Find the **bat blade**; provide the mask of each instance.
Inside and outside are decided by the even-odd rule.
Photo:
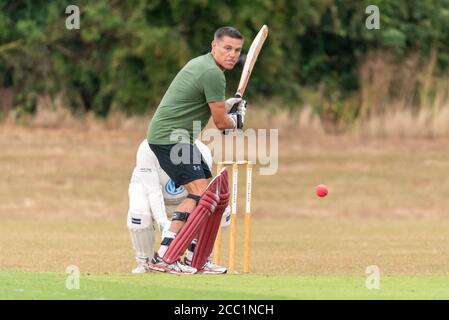
[[[260,51],[268,35],[268,28],[265,24],[260,30],[254,39],[251,45],[247,55],[239,83],[238,88],[236,92],[236,96],[242,97],[244,93],[254,66],[257,59]]]

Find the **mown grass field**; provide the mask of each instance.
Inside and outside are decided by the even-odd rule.
[[[250,275],[240,275],[179,277],[159,274],[134,275],[128,274],[134,265],[133,253],[126,229],[127,189],[137,147],[145,133],[146,125],[129,126],[119,129],[106,129],[100,126],[49,129],[0,126],[0,257],[0,299],[49,299],[176,299],[347,299],[449,299],[449,196],[449,140],[405,140],[391,141],[354,139],[345,137],[299,137],[280,130],[279,169],[275,176],[254,176],[253,195],[253,231]],[[69,265],[76,265],[81,273],[81,290],[67,290],[64,285],[67,276],[64,272]],[[380,290],[365,289],[366,268],[371,265],[378,266],[381,273]],[[314,196],[314,187],[321,182],[330,186],[330,194],[322,199]],[[239,244],[242,249],[242,224],[239,224]],[[240,249],[237,268],[241,270],[242,253]],[[224,264],[227,251],[224,247]]]
[[[305,299],[449,299],[449,278],[438,276],[403,276],[385,277],[382,281],[379,289],[367,289],[365,285],[365,278],[358,276],[310,276],[288,275],[237,275],[215,276],[198,275],[190,276],[177,276],[162,274],[147,274],[141,275],[119,274],[80,274],[79,289],[66,289],[67,275],[58,273],[39,273],[9,272],[0,274],[1,283],[0,298],[5,299],[119,299],[205,300],[221,300],[225,299],[236,300],[282,300]]]

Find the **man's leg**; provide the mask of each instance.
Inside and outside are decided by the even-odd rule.
[[[188,183],[184,186],[190,195],[194,195],[199,197],[203,194],[207,187],[211,179],[199,179]],[[197,201],[191,198],[186,198],[179,204],[175,211],[176,212],[185,212],[189,213],[193,211],[197,204]],[[176,233],[180,230],[185,223],[185,221],[177,220],[173,220],[169,230]]]
[[[194,273],[197,269],[181,265],[176,258],[178,250],[178,246],[183,243],[176,241],[176,247],[170,244],[176,240],[178,232],[182,233],[182,229],[188,217],[195,209],[200,198],[205,191],[209,183],[209,179],[212,175],[206,164],[196,162],[196,155],[200,155],[199,159],[201,159],[201,154],[194,145],[179,144],[177,145],[150,145],[150,146],[157,158],[161,167],[175,183],[176,187],[183,185],[189,194],[187,198],[182,202],[178,206],[172,217],[172,222],[169,229],[164,233],[160,248],[153,258],[150,268],[157,271],[176,273],[178,269],[185,269],[185,272],[181,270],[181,273]],[[190,157],[190,162],[182,162],[179,164],[175,164],[172,159],[173,155]],[[201,211],[212,210],[205,202]],[[169,259],[164,259],[168,251],[172,253]],[[197,216],[202,219],[202,214]]]
[[[196,269],[203,267],[211,253],[212,249],[221,219],[221,216],[228,204],[229,197],[227,173],[225,171],[213,179],[202,196],[197,207],[192,212],[187,223],[178,234],[166,252],[162,260],[167,263],[171,263],[178,260],[187,248],[189,244],[192,244],[194,237],[199,235],[197,248],[193,258],[192,262]]]
[[[219,174],[221,176],[219,192],[219,200],[213,214],[209,217],[207,222],[201,230],[199,235],[195,253],[192,260],[192,265],[199,270],[203,269],[212,252],[218,230],[221,222],[222,216],[226,209],[229,203],[228,175],[226,170],[222,170]],[[214,270],[209,270],[213,272],[222,273],[226,272],[226,269],[221,267]]]
[[[127,221],[127,225],[135,253],[136,260],[138,264],[136,268],[131,272],[136,273],[141,273],[148,272],[148,264],[153,254],[153,250],[154,232],[152,224],[152,218],[150,212],[149,204],[145,192],[144,187],[139,183],[129,183],[129,207]]]
[[[211,182],[206,189],[194,210],[190,214],[187,222],[169,245],[169,247],[163,257],[161,258],[164,262],[169,264],[179,260],[181,256],[185,251],[194,238],[203,227],[209,218],[214,212],[220,200],[219,192],[221,181],[221,176],[216,176]]]
[[[212,262],[212,255],[210,254],[206,262],[203,266],[198,269],[198,273],[222,274],[227,272],[227,268],[216,264]],[[192,262],[194,255],[195,249],[198,242],[199,234],[198,234],[189,246],[187,250],[186,256],[183,262],[187,265],[192,266]],[[222,215],[220,223],[219,228],[225,228],[229,226],[230,222],[230,212],[231,210],[229,205],[228,205]],[[215,237],[216,239],[216,234]]]
[[[197,200],[190,198],[186,198],[178,205],[173,215],[171,224],[169,230],[164,234],[164,238],[158,251],[158,256],[163,257],[168,248],[168,247],[175,237],[178,232],[179,232],[186,222],[188,215],[194,210],[197,205]],[[199,179],[188,183],[184,185],[189,194],[200,197],[206,189],[211,179]]]

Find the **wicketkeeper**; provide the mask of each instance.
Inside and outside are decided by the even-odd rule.
[[[128,191],[129,193],[129,208],[127,220],[127,225],[135,253],[137,263],[137,267],[131,271],[134,273],[144,273],[149,271],[148,264],[154,253],[153,247],[155,234],[154,219],[163,238],[171,223],[171,221],[167,218],[172,216],[176,206],[186,198],[187,192],[183,186],[176,188],[174,183],[161,168],[157,159],[145,139],[139,146],[136,157],[136,165],[133,171]],[[217,274],[226,273],[226,268],[213,264],[209,259],[204,266],[199,272],[204,273]],[[198,140],[194,142],[200,151],[208,167],[212,168],[212,158],[211,153],[208,147]],[[186,261],[192,261],[194,253],[195,246],[198,240],[195,238],[189,246],[185,257]],[[221,226],[225,227],[229,225],[230,211],[229,206],[222,217]]]

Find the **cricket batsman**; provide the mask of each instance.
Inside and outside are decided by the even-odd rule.
[[[237,129],[237,117],[243,126],[245,111],[245,101],[237,97],[225,99],[225,90],[226,86],[225,71],[232,70],[238,61],[243,45],[243,38],[239,31],[232,27],[222,27],[215,31],[210,52],[189,61],[178,73],[171,83],[164,95],[149,125],[147,139],[149,145],[160,165],[174,183],[176,189],[182,186],[186,189],[187,195],[179,204],[174,211],[169,229],[165,231],[160,247],[149,264],[150,270],[180,274],[195,274],[199,269],[179,261],[184,244],[178,245],[181,240],[177,241],[176,236],[186,224],[195,224],[197,211],[195,211],[195,219],[189,219],[189,215],[201,204],[202,212],[209,216],[213,214],[215,209],[212,203],[208,209],[205,200],[201,198],[211,182],[212,175],[210,169],[205,162],[198,147],[194,142],[200,132],[194,131],[195,125],[200,124],[200,130],[204,129],[211,117],[218,130]],[[203,253],[215,239],[211,236],[205,238],[204,248],[200,245],[195,249]],[[190,226],[185,230],[200,231],[194,226]],[[205,224],[207,229],[210,225],[215,228],[216,224]],[[189,234],[185,236],[192,237],[196,235]]]
[[[153,249],[155,228],[153,224],[154,219],[163,238],[171,223],[167,216],[172,216],[175,207],[186,198],[187,192],[183,186],[176,188],[173,182],[161,168],[156,157],[149,147],[148,142],[145,140],[139,145],[136,157],[136,165],[133,171],[128,191],[129,195],[129,209],[127,219],[127,225],[135,253],[137,263],[137,267],[131,273],[145,273],[150,271],[148,264],[154,253]],[[219,274],[226,273],[226,268],[213,264],[209,258],[206,263],[199,273],[214,274]],[[212,168],[212,158],[211,153],[208,147],[198,140],[194,143],[198,148],[208,167]],[[185,260],[192,261],[192,260],[197,239],[194,239],[188,248]],[[230,210],[229,206],[223,215],[221,223],[221,227],[228,227],[230,219]]]

